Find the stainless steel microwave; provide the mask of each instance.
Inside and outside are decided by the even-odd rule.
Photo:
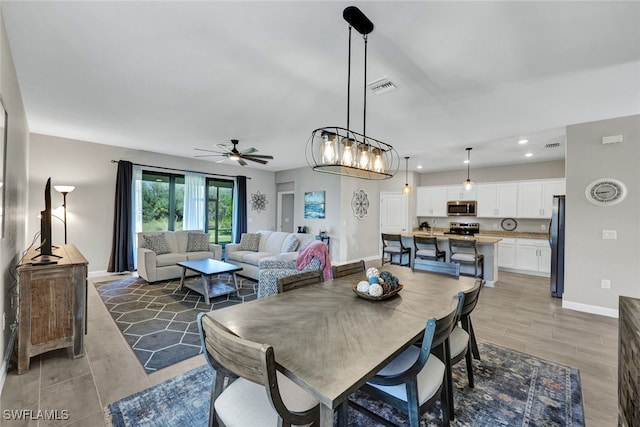
[[[476,216],[477,212],[476,207],[476,201],[449,201],[447,204],[447,216]]]

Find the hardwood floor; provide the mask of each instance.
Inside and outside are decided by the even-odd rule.
[[[511,273],[500,272],[500,280],[494,288],[484,288],[472,317],[477,338],[579,368],[581,377],[586,426],[616,426],[617,420],[617,319],[562,309],[560,299],[550,297],[548,279]],[[86,356],[78,359],[68,359],[65,351],[56,351],[32,358],[30,371],[18,377],[15,369],[9,372],[0,397],[1,426],[95,426],[104,424],[103,408],[113,402],[204,363],[203,356],[198,356],[147,376],[107,312],[93,286],[89,286],[89,323],[85,344]],[[58,418],[65,418],[63,410],[68,410],[68,419],[55,421],[35,420],[16,421],[7,419],[7,411],[33,411],[22,414],[35,419],[39,410],[57,411]],[[110,280],[106,278],[96,278],[92,282]]]

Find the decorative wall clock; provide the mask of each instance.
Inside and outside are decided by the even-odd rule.
[[[256,191],[258,192],[254,194],[251,194],[251,198],[250,202],[251,206],[251,209],[257,211],[257,213],[259,213],[264,210],[266,210],[266,206],[268,203],[267,199],[265,194],[260,193],[260,191]]]
[[[368,197],[365,191],[361,189],[357,189],[359,190],[354,191],[354,195],[352,199],[351,205],[354,213],[354,216],[359,219],[363,219],[367,214],[369,206],[369,202]]]
[[[590,203],[599,206],[610,206],[620,203],[627,196],[627,189],[625,184],[618,180],[613,178],[601,178],[590,183],[585,190],[585,196]]]
[[[517,226],[517,222],[515,219],[511,218],[506,218],[501,221],[501,226],[503,230],[507,231],[511,231],[515,230]]]

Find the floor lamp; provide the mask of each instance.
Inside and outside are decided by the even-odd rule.
[[[75,186],[59,185],[54,185],[54,189],[59,192],[63,195],[63,203],[64,215],[63,219],[64,225],[64,243],[67,244],[67,206],[66,197],[68,193],[72,192],[75,188]]]

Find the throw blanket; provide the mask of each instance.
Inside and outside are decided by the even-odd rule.
[[[313,257],[316,257],[320,261],[323,272],[324,280],[330,280],[333,278],[332,273],[332,268],[328,250],[325,244],[321,241],[317,240],[313,240],[308,243],[300,250],[296,263],[296,269],[300,270],[310,262]]]

